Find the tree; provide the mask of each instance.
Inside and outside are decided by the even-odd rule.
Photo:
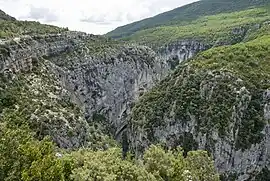
[[[56,148],[54,144],[47,138],[41,141],[34,139],[29,129],[23,130],[19,128],[15,129],[11,129],[7,127],[4,123],[0,123],[0,180],[7,181],[21,180],[26,181],[46,181],[57,180],[61,181],[68,180],[71,173],[72,168],[72,160],[67,157],[57,157],[55,152]]]
[[[180,181],[198,180],[199,181],[215,181],[219,180],[219,176],[216,171],[212,160],[205,151],[195,151],[189,152],[185,159],[183,155],[183,151],[180,147],[174,151],[170,150],[166,151],[160,146],[152,146],[144,153],[144,164],[147,171],[151,173],[155,176],[157,180]]]
[[[77,168],[73,170],[72,178],[76,181],[145,181],[145,180],[149,181],[153,181],[155,180],[154,176],[146,171],[144,167],[137,164],[131,159],[127,160],[123,160],[122,157],[121,149],[117,148],[111,148],[111,149],[104,151],[81,150],[78,152],[73,153],[73,157],[74,157],[76,161]]]

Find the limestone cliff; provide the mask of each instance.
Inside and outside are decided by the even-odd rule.
[[[166,60],[169,67],[169,69],[173,70],[174,69],[182,62],[191,58],[200,52],[208,49],[211,48],[211,45],[207,45],[204,43],[200,41],[192,40],[193,39],[189,40],[180,40],[173,43],[168,44],[162,47],[158,48],[157,52],[160,59]]]
[[[143,93],[154,85],[154,83],[161,79],[167,68],[166,63],[155,57],[155,53],[149,48],[142,46],[127,45],[125,46],[120,45],[117,49],[103,50],[102,54],[94,56],[88,53],[88,46],[84,47],[80,50],[71,53],[64,56],[52,57],[49,59],[56,64],[55,71],[64,87],[67,87],[71,94],[70,98],[84,109],[86,116],[89,121],[97,121],[102,123],[107,128],[110,133],[114,134],[120,126],[121,127],[125,118],[129,113],[132,105]],[[67,66],[62,64],[63,60],[68,62],[72,62],[72,65]]]
[[[156,81],[160,80],[163,75],[167,70],[166,62],[164,63],[156,57],[154,52],[149,48],[142,46],[118,44],[105,38],[78,32],[66,32],[59,34],[55,34],[28,36],[24,36],[2,41],[0,45],[0,72],[2,76],[8,79],[15,80],[22,74],[27,74],[25,84],[30,86],[29,99],[38,103],[42,102],[44,109],[48,109],[44,116],[48,118],[57,117],[45,124],[40,113],[37,108],[32,108],[34,114],[30,116],[32,121],[35,119],[38,123],[33,124],[34,129],[42,135],[51,135],[58,145],[66,148],[75,147],[79,147],[86,144],[89,140],[89,127],[96,123],[103,125],[101,129],[110,135],[114,135],[118,128],[122,126],[122,122],[129,112],[134,101],[147,90],[153,86]],[[75,103],[83,112],[84,116],[76,114],[66,108],[68,105],[60,105],[64,101]],[[58,107],[59,104],[59,110],[51,111],[51,106]],[[114,46],[107,46],[112,42]],[[31,93],[36,94],[31,98]],[[41,94],[46,97],[41,97]]]
[[[167,147],[174,148],[177,146],[181,146],[187,151],[195,149],[203,149],[208,151],[213,154],[216,166],[220,172],[224,174],[225,180],[245,180],[252,179],[265,168],[269,168],[270,162],[270,156],[268,151],[270,148],[269,135],[269,65],[269,37],[263,37],[250,42],[229,47],[222,47],[209,50],[200,54],[193,60],[180,64],[178,68],[169,76],[165,78],[162,82],[142,97],[132,110],[129,131],[130,148],[139,154],[151,144],[159,143]]]
[[[206,40],[199,35],[191,38],[182,38],[178,40],[174,40],[161,46],[151,45],[156,52],[159,58],[166,61],[170,70],[174,69],[182,62],[192,58],[197,54],[201,52],[209,49],[215,47],[227,45],[232,45],[243,41],[247,39],[253,33],[259,30],[265,23],[260,23],[248,25],[244,25],[237,27],[233,28],[227,32],[228,35],[223,37],[221,36],[217,36],[210,40]]]

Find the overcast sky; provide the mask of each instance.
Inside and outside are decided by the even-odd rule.
[[[158,14],[195,1],[197,0],[0,0],[0,9],[20,20],[33,20],[48,24],[51,24],[63,27],[67,27],[72,30],[77,30],[97,34],[103,34],[116,28],[116,27]]]

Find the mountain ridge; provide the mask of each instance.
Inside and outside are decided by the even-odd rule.
[[[247,0],[249,1],[243,0],[217,0],[219,1],[211,0],[201,0],[175,9],[167,12],[162,13],[153,17],[142,20],[126,25],[119,27],[112,31],[106,34],[106,36],[117,38],[122,38],[133,34],[138,31],[156,27],[160,26],[169,25],[186,24],[190,21],[195,20],[202,16],[219,14],[220,13],[227,13],[256,7],[265,6],[266,4],[270,4],[270,0]]]

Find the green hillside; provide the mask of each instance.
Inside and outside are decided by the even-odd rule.
[[[179,26],[171,25],[173,26],[163,26],[140,31],[128,37],[123,38],[123,40],[130,41],[141,42],[139,43],[155,46],[160,46],[166,43],[170,43],[179,39],[193,39],[200,40],[206,43],[211,44],[233,44],[238,42],[242,40],[247,34],[252,32],[246,32],[249,30],[257,31],[258,27],[265,22],[270,20],[270,8],[266,7],[264,8],[258,8],[237,12],[230,13],[226,13],[210,16],[205,16],[191,22],[187,25]]]
[[[163,13],[151,18],[132,23],[118,28],[108,33],[107,36],[115,38],[119,38],[123,37],[128,36],[138,31],[155,27],[159,26],[170,25],[187,25],[191,21],[193,21],[203,16],[215,15],[221,13],[225,13],[244,10],[250,8],[258,7],[264,5],[269,4],[270,2],[269,0],[202,0],[197,2],[180,7],[168,12]]]

